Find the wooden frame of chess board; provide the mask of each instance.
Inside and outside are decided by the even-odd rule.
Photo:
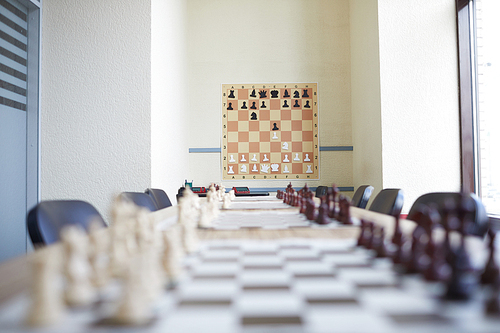
[[[228,180],[309,179],[319,180],[319,133],[318,122],[319,116],[317,83],[263,83],[261,84],[222,84],[221,92],[222,98],[222,180]]]

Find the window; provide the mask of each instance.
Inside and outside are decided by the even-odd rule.
[[[500,217],[500,71],[500,48],[497,41],[497,34],[500,29],[500,22],[495,16],[500,10],[500,0],[457,0],[457,11],[460,75],[460,97],[462,152],[462,184],[465,190],[477,193],[481,198],[489,214]]]

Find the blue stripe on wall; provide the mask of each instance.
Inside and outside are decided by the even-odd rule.
[[[353,151],[353,146],[320,146],[319,149],[321,151]],[[221,152],[221,148],[189,148],[189,153],[219,153]]]

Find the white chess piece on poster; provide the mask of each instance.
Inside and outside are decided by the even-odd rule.
[[[285,142],[284,141],[282,149],[287,150],[288,150],[288,144],[289,143]]]
[[[299,155],[297,152],[295,155],[294,161],[300,161]]]
[[[274,172],[278,172],[279,164],[271,164],[271,171]]]
[[[272,139],[278,139],[278,135],[277,137],[276,132],[273,132],[273,136]]]
[[[285,158],[284,158],[283,162],[290,162],[288,158],[288,154],[285,154]]]
[[[253,156],[251,160],[252,161],[257,162],[256,154],[253,154]]]
[[[283,173],[290,173],[290,172],[287,165],[285,165],[284,168]]]
[[[234,174],[233,167],[234,166],[229,166],[229,169],[228,174]]]
[[[235,163],[236,162],[232,154],[231,153],[229,162],[231,163]]]
[[[309,154],[306,154],[305,159],[304,157],[304,161],[310,161]]]
[[[242,172],[246,173],[247,172],[247,168],[246,165],[241,165],[241,172]]]
[[[254,164],[252,170],[252,172],[258,172],[257,166],[258,165]]]
[[[261,167],[261,172],[266,173],[268,173],[269,167],[268,165],[264,164],[262,164]]]
[[[311,170],[312,165],[307,165],[307,168],[306,173],[313,173],[312,168]]]
[[[246,160],[244,154],[242,154],[240,162],[241,161],[242,162],[246,162]]]
[[[267,158],[267,154],[264,154],[264,157],[263,161],[269,161],[268,156]]]

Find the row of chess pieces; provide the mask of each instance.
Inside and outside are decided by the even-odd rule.
[[[282,199],[284,203],[296,207],[300,207],[300,213],[305,215],[309,221],[324,225],[332,222],[337,221],[345,225],[353,225],[350,214],[350,199],[346,196],[339,194],[339,191],[335,184],[329,188],[327,194],[320,198],[321,202],[317,208],[314,201],[315,193],[308,188],[307,184],[301,189],[297,191],[293,189],[291,182],[284,191],[278,190],[276,195],[278,199]]]
[[[466,237],[472,237],[468,231],[474,220],[472,203],[468,194],[462,194],[459,201],[447,200],[441,208],[431,204],[418,207],[416,226],[410,236],[405,235],[400,228],[400,216],[394,216],[394,231],[391,237],[387,237],[384,227],[372,221],[361,220],[360,232],[357,241],[357,246],[370,250],[375,258],[391,258],[396,271],[402,274],[421,274],[425,281],[443,283],[445,292],[440,296],[445,300],[470,300],[482,287],[484,296],[484,310],[487,315],[500,316],[500,271],[495,256],[495,240],[496,232],[490,228],[487,232],[488,240],[488,254],[486,263],[482,269],[475,268],[472,264],[466,244]],[[352,224],[349,212],[349,199],[341,195],[337,197],[338,191],[334,184],[322,199],[318,208],[312,199],[314,194],[306,186],[296,193],[290,184],[285,191],[278,191],[277,197],[289,205],[301,207],[300,212],[305,214],[309,220],[322,224],[330,223],[332,218],[344,224]],[[436,230],[444,231],[444,237],[436,237]],[[458,241],[452,242],[452,236],[458,236]]]
[[[166,289],[175,287],[183,273],[183,260],[185,255],[198,251],[199,243],[197,228],[208,228],[219,213],[219,204],[222,200],[222,207],[227,208],[235,197],[233,192],[226,193],[224,186],[216,186],[212,184],[207,194],[207,200],[202,200],[187,187],[179,201],[177,222],[160,231],[157,222],[149,210],[137,206],[131,202],[116,199],[112,208],[112,222],[108,228],[103,228],[97,221],[90,224],[88,234],[78,225],[70,225],[63,228],[60,235],[61,244],[37,250],[30,258],[32,273],[32,280],[30,294],[31,303],[26,316],[26,325],[34,327],[50,326],[60,322],[67,309],[78,308],[88,308],[107,300],[107,288],[111,285],[118,285],[121,291],[118,299],[112,298],[114,311],[99,313],[96,322],[105,325],[122,325],[129,326],[146,325],[154,319],[153,309],[156,302]]]

